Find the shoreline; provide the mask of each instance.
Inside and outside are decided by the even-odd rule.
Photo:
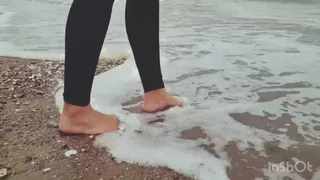
[[[57,130],[59,113],[54,100],[55,91],[59,83],[63,82],[64,61],[33,59],[26,59],[18,57],[0,56],[0,76],[1,80],[0,85],[0,139],[1,143],[0,152],[0,171],[5,171],[7,175],[0,177],[9,180],[25,180],[30,179],[34,180],[47,179],[126,179],[165,179],[172,180],[176,179],[180,180],[189,179],[167,168],[159,167],[147,167],[119,162],[103,149],[98,149],[93,146],[94,137],[82,135],[78,136],[66,136]],[[96,75],[107,71],[123,63],[125,59],[117,60],[100,60],[97,68]],[[71,150],[75,150],[77,154],[66,157],[65,153]]]
[[[103,149],[94,147],[94,136],[81,135],[77,136],[67,136],[59,132],[57,121],[60,115],[55,104],[55,91],[59,84],[63,82],[64,61],[31,59],[26,59],[15,57],[0,57],[0,166],[0,180],[24,180],[59,179],[63,180],[82,179],[94,179],[156,180],[189,180],[189,178],[168,168],[143,166],[118,161],[109,153]],[[231,141],[225,148],[225,152],[230,160],[230,166],[226,170],[228,175],[231,180],[251,179],[257,177],[265,177],[266,173],[258,169],[268,170],[283,162],[294,164],[293,158],[309,163],[314,167],[313,172],[306,171],[295,174],[306,179],[317,178],[320,166],[320,157],[315,156],[320,149],[318,145],[312,145],[304,143],[304,137],[299,133],[299,129],[292,121],[293,116],[285,114],[273,121],[269,121],[273,114],[259,116],[249,113],[235,113],[230,115],[235,121],[260,130],[278,134],[283,133],[300,144],[283,149],[277,141],[266,142],[264,146],[265,150],[260,152],[252,148],[243,151],[237,147],[237,142]],[[126,59],[110,60],[100,60],[97,68],[96,75],[107,71],[123,63]],[[271,101],[278,98],[286,96],[287,91],[274,91],[270,90],[260,94],[259,102]],[[203,136],[202,132],[195,128],[188,131],[191,139],[198,136]],[[212,147],[214,144],[203,146],[207,152],[218,158],[219,156]],[[75,150],[77,154],[66,157],[65,153]],[[320,123],[316,118],[320,116],[313,114],[315,123]],[[4,169],[7,175],[2,178],[1,173]],[[286,132],[279,131],[284,127],[288,128]],[[277,165],[271,167],[270,162]],[[291,127],[285,127],[287,123]]]

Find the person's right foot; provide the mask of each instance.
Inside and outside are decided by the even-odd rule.
[[[163,88],[155,90],[145,93],[144,98],[144,103],[142,109],[143,112],[150,113],[154,113],[168,109],[174,107],[179,106],[177,107],[182,107],[183,105],[182,101],[168,94],[165,88]]]
[[[64,109],[59,121],[59,131],[69,134],[81,134],[96,135],[110,132],[118,130],[119,126],[119,121],[116,116],[104,114],[99,112],[95,110],[89,105],[85,107],[81,107],[72,105],[65,103],[64,105]]]

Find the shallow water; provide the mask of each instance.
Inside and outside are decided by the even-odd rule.
[[[175,0],[164,0],[161,4],[161,47],[163,74],[169,91],[184,97],[185,108],[176,108],[154,115],[138,114],[142,98],[141,84],[132,57],[124,64],[95,78],[92,96],[92,103],[95,108],[107,113],[116,113],[123,122],[123,128],[121,132],[102,135],[97,138],[96,145],[106,147],[116,158],[127,162],[167,166],[183,173],[202,180],[221,179],[252,179],[265,176],[275,179],[286,176],[295,179],[320,179],[317,169],[320,165],[320,159],[316,156],[320,149],[320,84],[318,79],[320,66],[320,1],[314,0],[303,1],[231,0],[224,1],[210,0],[193,0],[189,1]],[[0,55],[14,55],[18,56],[63,59],[64,24],[70,1],[49,0],[43,1],[5,0],[0,3],[0,50]],[[129,48],[124,26],[124,1],[118,0],[115,5],[109,32],[106,39],[103,56],[117,55],[126,56]],[[281,168],[278,173],[270,170],[270,163],[278,164],[282,162],[293,164],[297,159],[313,166],[312,170],[295,173]],[[57,94],[57,105],[60,109],[62,104],[61,90]],[[40,7],[31,10],[36,4]]]

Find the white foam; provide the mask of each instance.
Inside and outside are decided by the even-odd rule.
[[[100,54],[100,59],[103,60],[111,60],[124,59],[128,59],[131,55],[132,54],[130,50],[125,51],[125,53],[122,49],[121,51],[117,50],[106,50],[105,48],[103,49],[102,50]]]
[[[189,104],[182,108],[175,108],[159,114],[164,115],[165,122],[154,124],[147,123],[155,119],[157,115],[146,115],[130,113],[124,109],[120,104],[142,94],[141,84],[134,61],[132,57],[122,65],[100,75],[95,78],[92,96],[92,105],[97,109],[105,113],[116,113],[122,120],[123,130],[115,133],[105,134],[97,137],[95,144],[107,148],[117,159],[132,163],[137,163],[145,165],[166,166],[185,174],[203,180],[220,177],[216,179],[228,179],[225,169],[228,164],[228,157],[222,148],[232,141],[238,142],[238,148],[243,150],[248,146],[247,142],[252,142],[257,150],[263,150],[263,144],[267,141],[272,141],[276,139],[281,141],[280,147],[284,149],[296,143],[285,134],[276,134],[244,125],[231,118],[228,114],[247,112],[258,115],[263,115],[263,111],[273,114],[279,117],[287,110],[289,114],[297,116],[292,121],[299,127],[298,132],[305,136],[307,134],[315,137],[314,131],[302,129],[303,122],[309,122],[312,118],[300,115],[295,111],[302,111],[306,113],[316,113],[320,108],[314,103],[285,107],[281,105],[285,100],[292,104],[303,97],[315,98],[319,96],[318,89],[313,88],[316,83],[314,76],[316,72],[310,71],[310,67],[318,67],[319,49],[315,48],[310,52],[310,47],[292,42],[292,46],[299,48],[300,53],[295,56],[288,55],[278,46],[279,42],[285,42],[286,39],[270,40],[271,45],[278,56],[273,56],[273,52],[265,55],[274,57],[268,61],[252,52],[257,50],[257,46],[253,45],[231,44],[219,42],[213,51],[221,53],[220,59],[210,62],[206,57],[199,59],[192,69],[188,65],[188,60],[171,62],[164,57],[162,65],[164,72],[171,72],[167,77],[169,89],[188,99]],[[305,80],[314,85],[309,88],[292,88],[301,92],[298,94],[292,94],[269,102],[257,103],[258,98],[253,90],[269,86],[266,82],[281,82],[281,84],[300,81]],[[259,81],[252,80],[246,76],[254,72],[243,70],[251,66],[260,69],[267,67],[271,73],[277,74],[282,72],[280,66],[287,71],[294,71],[297,66],[305,74],[295,75],[295,79],[288,77],[280,80],[276,75]],[[232,59],[225,59],[230,52],[223,47],[242,48],[241,51],[252,55],[242,59],[250,65],[243,66],[239,69]],[[179,138],[181,132],[199,125],[210,138],[203,140],[187,140]],[[202,144],[210,144],[215,143],[214,151],[222,158],[218,159],[198,146]],[[207,69],[209,63],[216,65],[209,66],[225,70],[202,74],[200,72]],[[60,108],[62,104],[61,91],[57,94],[57,103]],[[214,96],[208,96],[209,91],[218,90],[222,93]],[[307,56],[305,65],[300,63],[300,56]],[[181,79],[181,74],[190,75],[188,79]],[[196,89],[202,86],[207,86],[201,92]],[[173,70],[175,65],[181,67],[177,71]],[[247,88],[241,87],[242,84],[250,84]],[[312,143],[312,139],[306,138],[306,142]],[[254,57],[256,64],[250,64]],[[280,128],[279,131],[286,132],[285,128]],[[280,90],[284,88],[274,88],[271,90]],[[198,71],[198,75],[190,76]],[[290,58],[290,65],[286,62]],[[260,42],[268,40],[263,38]],[[227,76],[229,80],[222,79]],[[196,107],[191,103],[197,103]]]

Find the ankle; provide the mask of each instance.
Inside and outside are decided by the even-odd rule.
[[[167,95],[167,92],[165,88],[160,88],[162,89],[159,89],[147,92],[144,94],[145,98],[148,98],[158,96],[162,96]]]
[[[88,110],[92,108],[91,107],[90,105],[84,106],[78,106],[70,104],[65,102],[64,105],[63,110],[63,114],[68,116],[71,117]]]

